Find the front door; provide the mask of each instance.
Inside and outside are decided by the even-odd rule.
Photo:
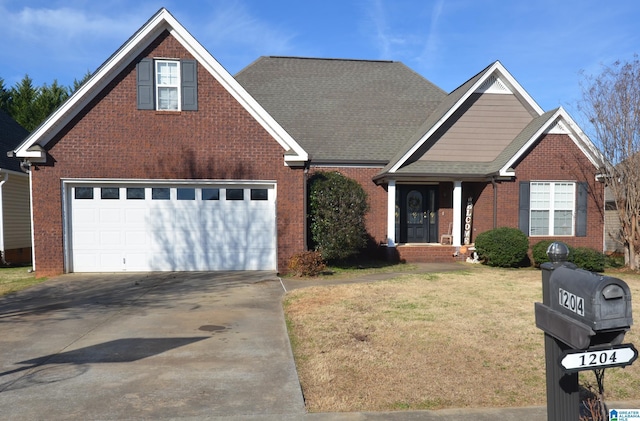
[[[400,191],[400,242],[405,243],[422,243],[437,242],[438,235],[437,230],[437,215],[436,208],[437,186],[401,186]]]

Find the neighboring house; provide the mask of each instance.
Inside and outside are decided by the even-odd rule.
[[[263,57],[233,77],[164,9],[159,11],[96,71],[73,96],[14,150],[14,156],[31,164],[36,273],[41,276],[66,272],[101,271],[213,270],[286,270],[291,255],[306,250],[306,187],[310,171],[335,170],[359,181],[368,193],[371,207],[366,226],[373,241],[393,256],[410,261],[450,261],[464,256],[466,242],[471,244],[477,234],[497,226],[520,227],[533,241],[557,237],[570,244],[603,249],[603,187],[596,181],[599,165],[594,147],[562,108],[544,113],[500,63],[496,61],[449,95],[398,62]]]
[[[605,253],[610,254],[616,254],[620,255],[624,254],[624,243],[622,237],[622,227],[614,197],[609,186],[605,186],[605,212],[604,210],[605,218]]]
[[[31,226],[29,184],[29,177],[20,167],[20,162],[7,156],[4,152],[0,157],[0,261],[3,265],[12,264],[22,264],[31,262]],[[28,135],[28,131],[21,126],[2,110],[0,110],[0,145],[3,151],[13,150]]]

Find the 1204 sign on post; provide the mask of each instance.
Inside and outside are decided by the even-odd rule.
[[[565,352],[561,358],[560,364],[565,371],[571,372],[598,369],[612,367],[622,367],[631,364],[637,358],[638,352],[632,344],[624,344],[606,349],[570,352]]]

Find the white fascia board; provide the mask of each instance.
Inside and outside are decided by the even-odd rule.
[[[162,24],[167,11],[163,9],[139,30],[90,77],[63,105],[54,112],[19,145],[15,151],[15,156],[21,158],[30,158],[34,155],[27,150],[35,144],[45,146],[54,136],[56,127],[62,127],[73,119],[79,111],[93,99],[97,93],[111,81],[108,75],[117,73],[129,64],[129,57],[142,51],[146,46],[145,40],[154,35],[153,39],[166,28]]]
[[[37,158],[28,149],[37,143],[42,146],[46,145],[56,133],[55,129],[68,123],[118,74],[158,36],[163,30],[168,30],[196,59],[249,112],[286,151],[293,150],[297,155],[298,160],[306,161],[309,157],[304,150],[241,86],[189,33],[164,7],[154,16],[100,67],[89,80],[85,83],[57,110],[48,118],[18,146],[14,152],[14,156],[21,158]]]
[[[286,151],[292,151],[296,154],[285,157],[285,163],[291,161],[308,161],[308,154],[282,127],[224,68],[198,41],[167,12],[167,20],[171,28],[171,33],[196,59],[263,127]]]
[[[512,91],[522,97],[531,107],[539,115],[543,114],[543,110],[522,87],[498,60],[493,65],[489,67],[476,83],[471,86],[468,90],[447,112],[432,128],[420,138],[418,142],[400,159],[397,162],[388,172],[393,173],[397,171],[431,136],[438,129],[461,107],[469,97],[481,87],[485,82],[489,78],[497,72],[501,80],[506,81]]]
[[[544,111],[528,93],[506,69],[498,60],[491,70],[486,73],[482,80],[484,80],[491,76],[494,72],[498,72],[501,80],[507,82],[510,89],[524,100],[538,115],[542,115]]]
[[[597,169],[601,167],[600,162],[604,162],[600,153],[592,142],[583,132],[564,109],[561,106],[533,136],[518,150],[500,170],[500,176],[515,176],[515,172],[509,169],[522,157],[523,157],[532,146],[542,135],[552,129],[557,122],[563,122],[569,131],[564,133],[568,135],[573,142]]]

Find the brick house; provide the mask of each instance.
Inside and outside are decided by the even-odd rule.
[[[462,258],[465,243],[472,244],[476,234],[498,226],[519,227],[533,239],[560,238],[568,243],[603,250],[602,185],[596,181],[599,165],[594,147],[562,107],[545,113],[498,61],[494,63],[448,94],[398,62],[262,57],[233,77],[164,9],[159,11],[96,71],[90,80],[12,152],[31,167],[36,272],[39,276],[85,271],[228,270],[284,270],[291,255],[306,249],[306,185],[310,172],[333,169],[359,181],[368,193],[371,208],[366,225],[372,240],[382,248],[407,261],[438,261]]]

